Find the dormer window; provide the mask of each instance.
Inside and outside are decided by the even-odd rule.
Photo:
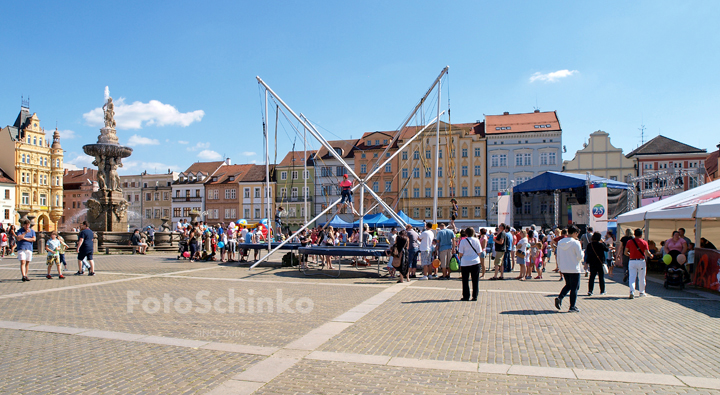
[[[375,140],[375,145],[379,145],[379,140]]]
[[[384,139],[383,142],[384,145],[387,145],[388,144],[388,140],[386,139]]]
[[[235,177],[233,176],[229,176],[229,180],[228,178],[229,181],[234,181],[235,179]]]
[[[372,142],[371,140],[367,140],[366,145],[368,146],[372,146]]]
[[[218,178],[219,177],[215,176],[213,178],[212,176],[212,181],[215,182],[217,182]]]

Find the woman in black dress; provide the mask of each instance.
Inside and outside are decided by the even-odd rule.
[[[588,286],[588,297],[593,294],[595,276],[599,276],[599,280],[601,295],[605,295],[605,285],[603,264],[605,263],[606,257],[605,259],[606,254],[609,250],[607,245],[602,240],[602,236],[599,232],[595,232],[592,236],[591,241],[586,248],[585,253],[590,272]]]
[[[397,269],[400,275],[399,283],[406,281],[410,281],[408,276],[409,270],[409,264],[408,260],[406,256],[407,250],[409,244],[409,240],[407,236],[407,232],[403,229],[398,235],[395,242],[394,250],[396,250],[400,257],[393,257],[393,264]],[[395,260],[400,259],[400,263],[399,267],[395,265]]]

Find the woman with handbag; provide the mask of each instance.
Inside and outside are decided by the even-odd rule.
[[[399,278],[398,283],[402,283],[405,281],[409,281],[409,263],[406,257],[407,249],[409,242],[406,231],[404,230],[399,232],[396,238],[395,244],[391,248],[391,253],[393,257],[393,266],[399,274]]]
[[[476,301],[478,296],[479,286],[480,260],[480,253],[482,250],[479,240],[475,236],[474,228],[470,227],[465,230],[466,237],[459,242],[458,249],[458,255],[460,258],[460,266],[462,277],[463,288],[461,301],[466,301],[471,300]],[[471,276],[472,280],[472,299],[471,296],[468,281]]]
[[[601,295],[605,295],[605,282],[604,277],[608,270],[605,260],[605,255],[609,250],[606,244],[602,240],[602,235],[598,232],[594,232],[591,238],[591,241],[586,248],[585,254],[589,268],[588,297],[593,295],[595,277],[598,276],[599,280]]]

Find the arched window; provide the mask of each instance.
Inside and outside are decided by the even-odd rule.
[[[35,136],[33,139],[33,145],[37,145],[37,139]]]
[[[21,157],[21,163],[25,163],[25,154],[22,154]]]

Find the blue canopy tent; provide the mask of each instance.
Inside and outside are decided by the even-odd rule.
[[[328,226],[332,226],[334,228],[353,228],[354,226],[352,223],[345,221],[338,216],[336,214],[336,216],[332,218],[332,220],[327,223]],[[322,227],[326,226],[325,222],[318,225]]]
[[[371,227],[379,227],[379,224],[389,219],[380,213],[375,214],[369,214],[363,217],[363,223]],[[358,228],[360,220],[353,222],[352,227]]]
[[[426,224],[422,221],[415,220],[411,218],[401,210],[398,212],[398,216],[404,221],[414,227],[418,227],[422,229]],[[387,220],[382,222],[379,227],[396,227],[401,226],[396,220],[392,218],[388,218]]]
[[[564,173],[548,171],[518,185],[513,188],[513,193],[524,192],[536,192],[543,191],[566,190],[584,187],[586,186],[586,175],[571,173]],[[589,175],[591,183],[606,183],[608,188],[617,189],[628,189],[631,187],[627,184],[622,182],[611,180],[596,176]]]

